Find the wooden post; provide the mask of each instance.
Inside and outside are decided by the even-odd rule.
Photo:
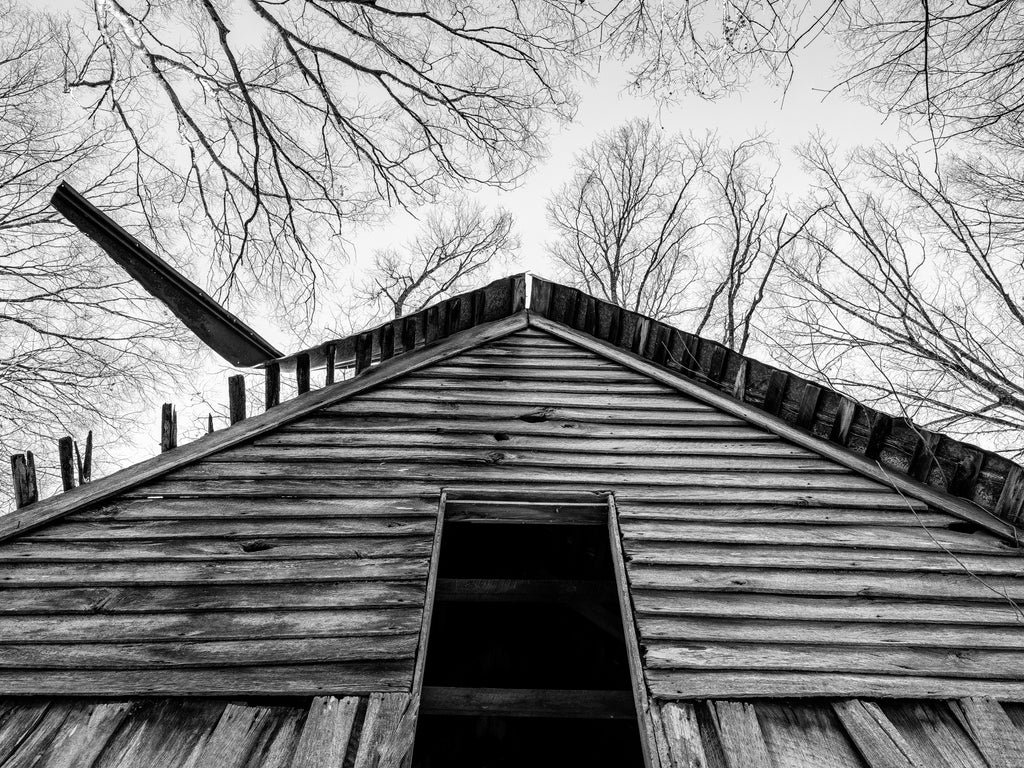
[[[336,350],[335,344],[327,344],[324,348],[325,360],[325,386],[333,384],[335,381]]]
[[[267,410],[280,404],[280,366],[278,362],[274,361],[267,364],[265,371],[265,409]]]
[[[208,416],[207,429],[209,434],[213,433],[214,429],[214,425],[212,413],[209,413]]]
[[[68,491],[75,487],[75,475],[74,442],[70,435],[59,439],[58,444],[59,464],[63,490]]]
[[[161,430],[160,443],[161,453],[177,447],[176,412],[172,403],[164,403],[162,407],[161,416]]]
[[[38,501],[38,491],[33,454],[30,450],[24,454],[16,454],[11,457],[11,461],[16,507],[19,508]]]
[[[406,317],[402,319],[401,336],[401,340],[403,352],[409,352],[415,347],[416,339],[416,322],[414,317]]]
[[[355,344],[355,360],[354,373],[358,375],[364,370],[370,367],[372,355],[372,333],[363,333],[356,337]]]
[[[77,442],[75,442],[74,447],[78,468],[79,484],[88,483],[91,479],[91,467],[93,440],[93,434],[90,429],[87,434],[85,451],[84,456],[80,454]]]
[[[296,356],[296,376],[297,392],[300,396],[310,391],[310,357],[308,353],[303,353]]]
[[[232,425],[246,418],[245,385],[245,378],[243,374],[240,374],[229,377],[228,382],[229,406],[229,420]]]
[[[380,331],[380,355],[381,361],[387,360],[394,356],[395,346],[395,323],[391,322],[383,326]]]

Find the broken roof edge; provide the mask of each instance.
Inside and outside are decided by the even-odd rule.
[[[666,383],[684,382],[696,388],[687,392],[705,398],[713,394],[714,405],[729,411],[742,405],[741,417],[840,462],[891,487],[972,522],[1017,543],[1021,540],[1017,527],[1024,518],[1024,468],[996,453],[916,426],[909,419],[890,416],[820,384],[733,351],[724,345],[686,332],[592,296],[580,290],[533,276],[530,282],[529,312],[533,326],[558,334],[562,328],[576,332],[570,340],[585,344],[588,338],[603,343],[604,349],[628,353],[615,359],[624,364],[645,364],[641,371]],[[534,318],[545,318],[550,324],[534,322]],[[672,374],[667,378],[657,375],[660,370]]]
[[[896,418],[859,404],[840,393],[735,352],[717,342],[707,340],[576,290],[526,273],[498,279],[484,287],[446,299],[415,313],[350,337],[313,348],[322,350],[331,344],[348,343],[364,363],[356,377],[301,396],[222,430],[96,481],[0,517],[0,542],[84,507],[107,500],[121,492],[300,417],[304,414],[465,350],[532,325],[570,340],[614,359],[661,381],[703,399],[713,396],[715,405],[885,484],[1018,544],[1021,538],[1017,526],[1024,517],[1024,469],[1000,455],[917,427],[907,419]],[[370,354],[385,364],[369,367]]]
[[[526,312],[520,309],[503,317],[455,331],[426,345],[410,349],[381,365],[374,366],[351,378],[309,392],[220,430],[127,467],[112,474],[28,505],[0,517],[0,544],[86,507],[109,501],[122,493],[191,463],[237,445],[302,417],[320,408],[331,405],[485,343],[527,328]]]

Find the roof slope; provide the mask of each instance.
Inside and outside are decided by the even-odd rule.
[[[441,488],[521,492],[610,490],[615,495],[648,685],[659,698],[840,695],[938,697],[983,693],[1024,700],[1024,654],[1019,641],[1024,559],[997,537],[646,375],[544,331],[521,327],[340,399],[333,397],[299,416],[134,486],[108,502],[78,511],[0,546],[0,691],[129,694],[300,694],[408,690],[412,677],[432,533]]]
[[[1003,457],[922,429],[905,419],[897,419],[857,404],[840,394],[730,351],[722,345],[691,335],[565,286],[524,275],[513,275],[360,334],[324,344],[272,363],[285,368],[304,356],[314,367],[332,359],[338,367],[354,363],[357,378],[321,389],[183,447],[0,518],[0,541],[45,523],[295,419],[315,409],[527,325],[545,329],[784,436],[908,494],[957,514],[1015,542],[1021,537],[1015,526],[1024,509],[1024,469]]]

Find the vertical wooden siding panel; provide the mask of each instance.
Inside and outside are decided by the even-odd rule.
[[[328,696],[315,698],[311,704],[292,763],[292,768],[339,768],[343,763],[348,747],[359,703],[359,697],[338,698]]]
[[[727,701],[708,702],[712,718],[726,761],[728,768],[774,768],[757,715],[754,705],[749,702]]]
[[[660,707],[660,719],[666,738],[672,768],[707,768],[708,762],[703,745],[697,716],[693,702],[665,702]]]
[[[953,708],[991,768],[1022,768],[1024,764],[1024,739],[1000,704],[993,699],[973,698],[963,698],[953,704]]]
[[[918,760],[907,742],[877,704],[855,699],[835,702],[833,706],[844,727],[870,768],[930,768]]]

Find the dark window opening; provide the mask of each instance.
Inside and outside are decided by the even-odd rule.
[[[563,766],[567,763],[640,768],[643,762],[607,525],[602,519],[582,524],[558,524],[557,518],[526,523],[474,518],[464,502],[455,520],[444,521],[423,681],[422,702],[413,759],[415,768],[474,766]]]

